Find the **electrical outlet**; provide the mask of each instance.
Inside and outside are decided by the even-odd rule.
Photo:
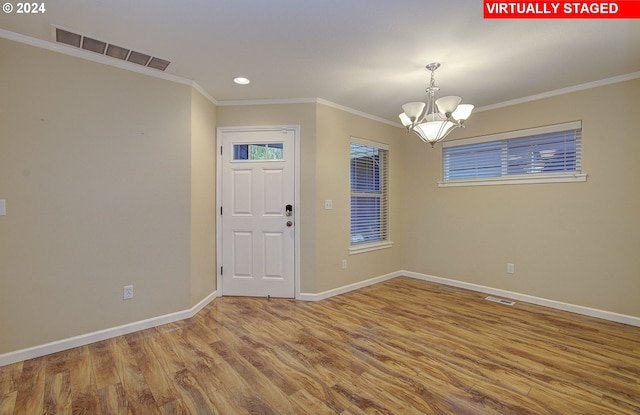
[[[514,274],[515,272],[515,268],[513,263],[507,263],[507,273],[510,274]]]
[[[123,299],[125,300],[134,298],[133,297],[133,285],[123,286]]]
[[[342,269],[346,269],[347,267],[347,260],[345,259],[342,260],[342,266],[341,264]]]

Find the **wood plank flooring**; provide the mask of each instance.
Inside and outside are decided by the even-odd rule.
[[[640,414],[640,328],[619,324],[522,303],[509,306],[486,301],[483,294],[402,277],[318,302],[302,302],[293,300],[225,297],[215,300],[194,318],[0,368],[0,414],[334,414],[351,415],[374,414],[573,414]]]

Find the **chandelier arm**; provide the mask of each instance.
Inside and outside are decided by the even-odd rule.
[[[427,100],[426,104],[425,109],[419,121],[418,120],[415,125],[420,124],[426,120],[429,114],[431,114],[434,112],[435,104],[435,95],[433,91],[429,89],[426,91],[429,93],[429,97]]]

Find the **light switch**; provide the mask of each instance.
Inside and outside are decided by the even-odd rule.
[[[324,209],[328,210],[332,209],[332,200],[325,200],[324,203]]]
[[[2,199],[0,199],[0,216],[5,216],[6,214],[6,200]]]

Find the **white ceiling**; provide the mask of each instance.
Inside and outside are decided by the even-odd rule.
[[[439,1],[391,0],[59,0],[45,2],[46,13],[23,15],[0,13],[0,28],[52,42],[52,25],[172,61],[166,72],[193,80],[218,101],[318,98],[395,122],[404,102],[427,99],[424,90],[428,83],[427,63],[437,61],[443,64],[436,74],[436,82],[441,88],[441,95],[461,95],[464,101],[482,107],[577,85],[640,72],[640,20],[603,20],[531,19],[507,20],[483,19],[482,0]],[[237,86],[231,80],[238,75],[250,77],[251,85]]]

